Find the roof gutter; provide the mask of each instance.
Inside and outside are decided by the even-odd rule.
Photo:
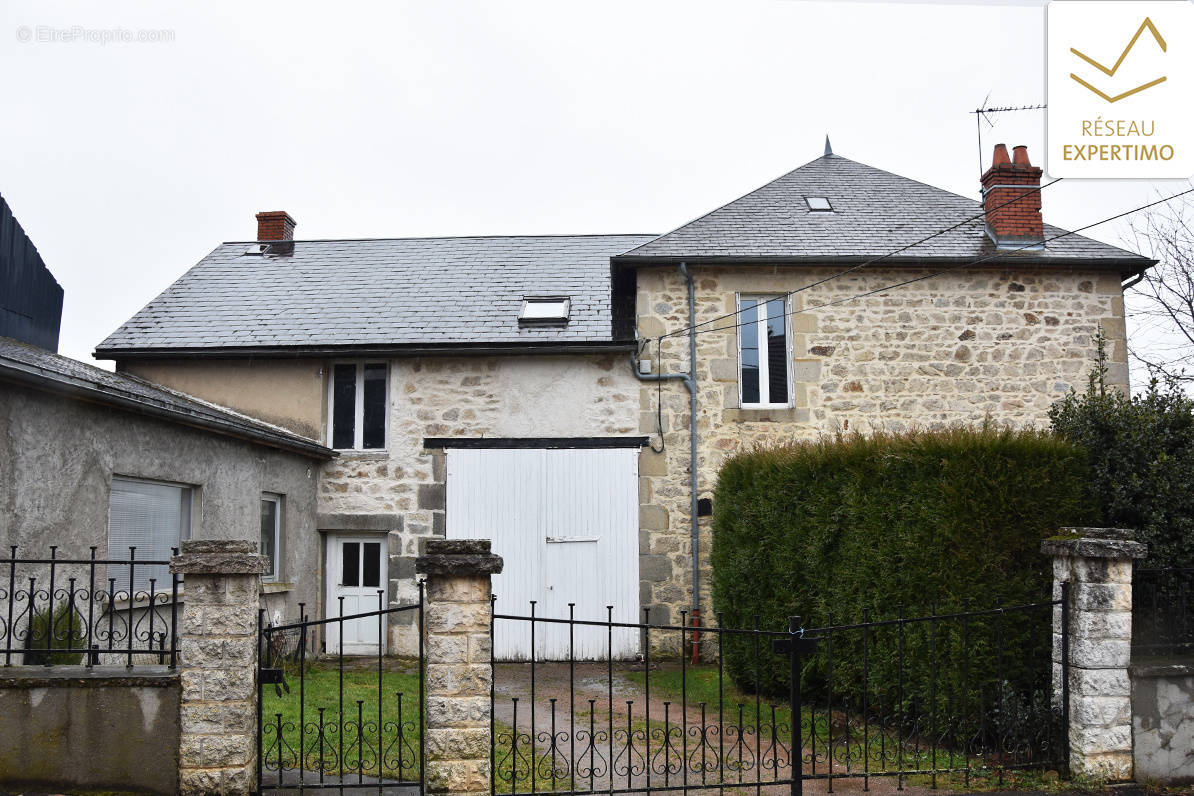
[[[1126,274],[1133,274],[1155,265],[1158,261],[1142,257],[1126,257],[1098,258],[1039,256],[1039,250],[1026,250],[1022,252],[993,252],[985,255],[928,257],[882,257],[883,266],[919,267],[963,266],[971,263],[975,269],[1002,269],[1010,265],[1061,268],[1094,268],[1120,271]],[[816,266],[854,265],[875,262],[879,255],[801,256],[777,256],[710,255],[679,257],[621,255],[610,258],[614,268],[661,267],[675,267],[681,263],[689,265],[739,265]],[[977,263],[975,258],[989,258]]]
[[[97,359],[118,360],[151,359],[235,359],[248,358],[271,359],[290,359],[312,357],[394,356],[399,357],[520,355],[528,356],[547,355],[604,354],[635,351],[635,343],[624,341],[590,342],[574,344],[466,346],[454,345],[437,346],[353,345],[220,347],[155,347],[135,348],[99,347],[92,354]]]
[[[6,361],[0,363],[0,379],[37,389],[106,406],[112,406],[149,416],[290,452],[314,458],[327,460],[338,456],[336,452],[315,442],[307,442],[302,438],[264,429],[249,429],[214,415],[184,411],[157,404],[131,395],[122,395],[105,391],[85,381],[31,365]]]

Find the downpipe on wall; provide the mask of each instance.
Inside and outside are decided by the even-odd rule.
[[[693,278],[685,263],[680,263],[679,270],[686,280],[688,303],[689,351],[689,372],[669,374],[644,374],[639,371],[637,357],[632,357],[632,370],[640,381],[656,382],[665,381],[683,381],[689,393],[690,403],[690,509],[692,564],[692,601],[691,622],[694,629],[691,636],[692,662],[699,663],[700,637],[700,615],[699,542],[697,452],[698,447],[696,369],[695,291]]]

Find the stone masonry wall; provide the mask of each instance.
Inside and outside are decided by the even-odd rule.
[[[420,538],[445,535],[446,481],[443,451],[425,451],[422,441],[429,437],[474,437],[617,436],[637,433],[638,387],[626,354],[618,355],[398,359],[390,361],[388,450],[376,452],[346,453],[324,466],[319,483],[318,509],[321,513],[402,514],[403,530],[396,532],[389,569],[391,603],[408,605],[419,598],[413,570]],[[390,627],[390,650],[411,652],[416,639],[401,614]]]
[[[781,410],[748,410],[739,408],[736,318],[710,323],[697,339],[699,494],[711,497],[720,467],[728,457],[757,445],[781,444],[844,431],[904,430],[992,420],[1017,426],[1044,425],[1048,406],[1072,388],[1082,389],[1095,352],[1093,338],[1100,326],[1108,337],[1112,382],[1127,389],[1127,362],[1122,291],[1116,274],[1067,270],[961,270],[862,299],[825,307],[828,302],[920,275],[925,271],[869,268],[791,297],[791,326],[795,406]],[[680,383],[662,384],[664,453],[642,453],[643,605],[667,606],[676,622],[679,610],[691,606],[689,503],[688,394]],[[841,269],[694,266],[697,323],[737,310],[737,294],[778,294],[798,289]],[[639,336],[650,338],[688,326],[686,283],[676,268],[640,270],[637,300]],[[685,333],[651,345],[642,357],[661,362],[655,373],[680,373],[688,369],[688,339]],[[641,384],[639,433],[655,434],[657,385]],[[708,565],[702,566],[702,606],[711,614]],[[707,521],[702,521],[701,560],[706,563],[711,539]]]

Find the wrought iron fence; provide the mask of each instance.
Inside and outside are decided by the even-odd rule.
[[[1189,656],[1194,654],[1194,568],[1164,568],[1160,569],[1136,569],[1133,575],[1132,649],[1133,657],[1162,657]]]
[[[300,621],[266,627],[264,610],[259,615],[260,660],[258,706],[258,793],[295,793],[323,790],[388,793],[409,788],[421,793],[424,767],[424,725],[423,582],[417,604],[385,608],[383,591],[378,591],[378,610],[346,615],[341,597],[338,616],[309,620],[300,603]],[[383,655],[387,621],[396,614],[411,617],[418,636],[418,658],[413,675],[405,675],[395,669],[401,662]],[[352,629],[362,623],[375,623],[378,644],[375,656],[345,655],[345,625]],[[317,656],[316,645],[330,637],[338,641],[336,653]]]
[[[841,624],[831,617],[820,627],[802,627],[797,617],[784,629],[689,626],[684,613],[678,625],[643,623],[614,623],[610,607],[607,622],[576,621],[574,604],[568,618],[538,616],[532,602],[526,615],[494,614],[495,633],[503,625],[529,627],[531,656],[528,663],[494,662],[492,792],[576,794],[708,789],[756,790],[782,785],[797,794],[806,780],[823,780],[830,793],[840,779],[858,780],[866,789],[877,777],[936,786],[943,775],[960,786],[979,772],[1003,780],[1003,772],[1020,768],[1066,768],[1066,655],[1055,664],[1050,649],[1055,610],[1064,629],[1066,594],[1061,599],[987,610],[901,615]],[[615,632],[634,629],[642,638],[641,659],[633,662],[575,660],[575,633],[604,629],[612,654]],[[570,655],[563,661],[539,661],[536,644],[546,627],[565,627]],[[763,670],[778,658],[788,675],[782,683],[767,682]],[[706,649],[700,663],[690,661],[698,632]],[[1005,650],[988,665],[979,661],[978,650]],[[726,651],[735,644],[737,665],[731,668]]]
[[[8,558],[0,558],[0,640],[3,644],[4,665],[82,665],[154,663],[175,667],[177,663],[181,575],[167,574],[163,583],[158,574],[171,562],[136,558],[136,547],[130,547],[128,558],[99,558],[97,547],[90,547],[88,558],[60,558],[57,546],[49,546],[49,557],[20,557],[18,546],[12,546]],[[147,570],[156,574],[145,581]]]

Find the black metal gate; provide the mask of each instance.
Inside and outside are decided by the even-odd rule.
[[[1016,769],[1067,772],[1067,594],[1058,599],[1010,607],[872,618],[864,612],[860,622],[842,623],[829,614],[823,626],[807,628],[794,616],[785,630],[762,629],[756,616],[752,627],[690,627],[683,611],[679,625],[636,623],[598,622],[536,616],[533,603],[527,616],[494,614],[494,633],[512,627],[531,630],[531,661],[494,663],[492,787],[493,793],[607,794],[708,789],[800,794],[806,780],[821,780],[828,793],[846,784],[866,792],[877,778],[931,788],[969,785],[976,776],[999,786]],[[634,627],[642,636],[642,657],[638,662],[590,661],[541,662],[535,659],[535,638],[547,625],[565,626],[571,643],[577,628],[605,627],[612,653],[614,630]],[[1061,613],[1063,655],[1055,663],[1051,651],[1055,609]]]
[[[300,603],[301,621],[266,626],[264,612],[259,615],[258,794],[286,794],[320,790],[351,794],[423,794],[424,723],[423,586],[417,604],[386,608],[381,590],[376,611],[344,615],[342,597],[340,616],[319,620],[308,619]],[[383,656],[387,624],[395,616],[409,619],[418,642],[417,660]],[[378,625],[379,650],[376,656],[344,655],[344,623],[375,620]],[[321,654],[332,634],[339,634],[338,653]]]

